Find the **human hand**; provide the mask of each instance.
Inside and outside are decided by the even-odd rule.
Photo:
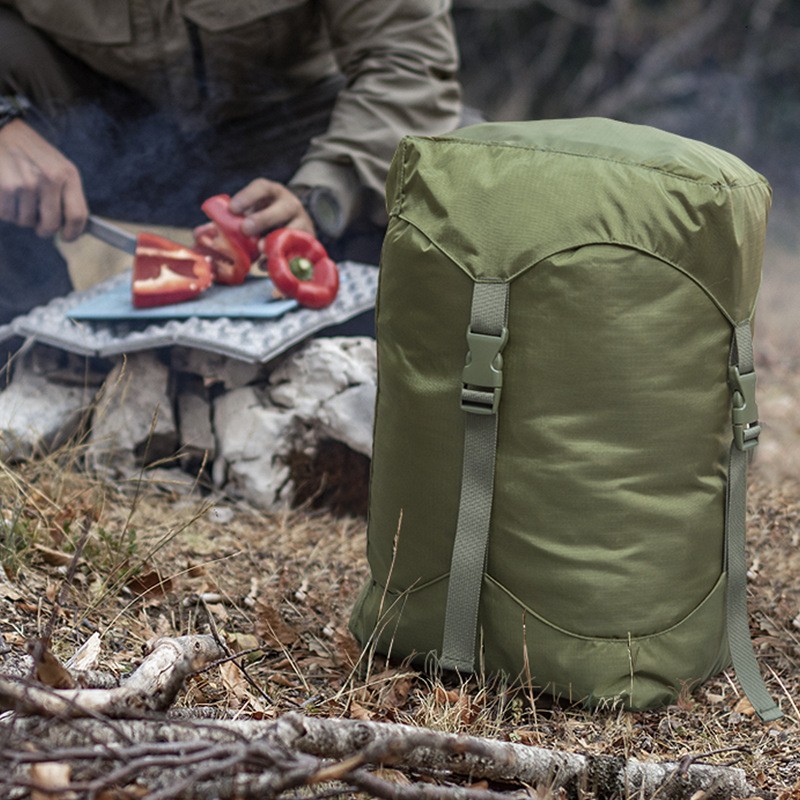
[[[283,184],[258,177],[230,198],[230,212],[246,217],[241,228],[243,233],[249,236],[261,237],[271,230],[280,227],[289,227],[303,230],[316,236],[314,224],[298,197]]]
[[[38,236],[47,237],[60,232],[65,241],[71,241],[81,234],[86,224],[88,209],[80,175],[76,166],[22,119],[15,119],[0,128],[0,220],[24,227],[34,228]]]

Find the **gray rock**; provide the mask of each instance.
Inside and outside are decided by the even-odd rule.
[[[96,393],[93,388],[73,384],[69,385],[51,380],[45,375],[34,373],[22,362],[15,370],[14,378],[0,395],[0,458],[7,460],[23,459],[51,451],[62,445],[78,432]]]
[[[317,411],[316,418],[322,435],[345,444],[353,450],[371,458],[372,452],[373,430],[376,387],[375,383],[364,383],[347,389],[322,403]]]
[[[285,504],[293,494],[288,464],[293,453],[302,453],[312,458],[321,439],[333,439],[366,456],[371,456],[376,374],[375,342],[371,338],[316,339],[286,358],[272,373],[266,390],[251,386],[227,392],[215,401],[214,424],[218,456],[214,464],[213,477],[215,485],[234,495],[241,496],[260,507],[273,508]]]
[[[178,439],[175,417],[169,391],[170,370],[153,351],[131,354],[112,369],[103,385],[95,413],[87,453],[88,463],[96,469],[126,474],[140,466],[175,455]]]
[[[376,376],[375,342],[370,338],[313,339],[277,364],[255,365],[186,348],[174,348],[166,364],[155,350],[133,353],[108,371],[99,391],[79,385],[80,366],[39,350],[19,366],[8,388],[0,394],[0,457],[26,457],[50,447],[74,432],[82,414],[95,403],[86,456],[89,467],[112,478],[134,475],[149,467],[143,477],[170,483],[170,470],[179,482],[190,474],[195,478],[200,465],[210,464],[213,483],[221,492],[271,510],[290,502],[294,489],[288,464],[297,453],[313,461],[321,440],[334,440],[367,457],[371,456]],[[185,472],[163,468],[181,466]]]
[[[197,349],[187,348],[173,348],[171,355],[171,366],[175,371],[194,374],[210,381],[217,381],[222,383],[226,389],[234,389],[265,379],[268,373],[268,368],[263,364],[246,362],[238,359]]]
[[[216,441],[211,416],[211,406],[203,380],[199,376],[183,375],[177,392],[176,405],[179,433],[179,441],[182,464],[190,469],[199,462],[212,462],[216,455]]]
[[[281,456],[286,456],[291,449],[292,413],[263,404],[265,397],[253,387],[244,387],[224,394],[214,402],[214,424],[217,441],[217,457],[214,463],[213,476],[215,485],[236,496],[249,500],[260,507],[272,508],[283,504],[289,500],[285,495],[290,472]]]
[[[302,349],[285,360],[270,376],[271,391],[269,396],[275,405],[293,409],[301,416],[313,416],[319,404],[352,386],[376,381],[376,353],[374,340],[364,337],[332,337],[312,340]]]

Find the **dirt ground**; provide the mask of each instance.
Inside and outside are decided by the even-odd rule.
[[[791,220],[776,226],[767,256],[757,331],[758,394],[765,434],[752,473],[750,501],[751,607],[755,643],[770,690],[780,699],[786,718],[767,727],[756,720],[729,673],[715,678],[673,707],[653,712],[589,711],[511,696],[479,681],[446,685],[414,670],[363,658],[347,630],[347,619],[356,592],[365,577],[365,520],[304,508],[270,515],[178,486],[148,483],[148,478],[113,486],[92,480],[79,470],[80,444],[64,454],[11,468],[0,463],[0,561],[0,613],[6,654],[21,652],[29,641],[49,632],[54,653],[65,661],[93,632],[101,635],[100,668],[124,674],[140,661],[142,643],[154,636],[218,631],[233,651],[252,651],[243,659],[251,682],[238,670],[213,670],[192,680],[180,702],[235,710],[242,716],[272,717],[298,708],[312,714],[398,721],[584,753],[600,753],[669,761],[692,753],[712,763],[737,763],[765,796],[799,800],[800,794],[800,489],[800,348],[796,328],[800,294],[799,247]],[[73,576],[66,581],[74,550],[86,525],[91,530]]]

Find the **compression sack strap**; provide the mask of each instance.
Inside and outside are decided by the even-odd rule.
[[[439,663],[444,668],[470,673],[474,668],[480,598],[486,559],[493,501],[498,418],[502,384],[502,353],[508,338],[507,321],[508,283],[475,283],[473,293],[470,323],[467,332],[468,353],[462,377],[461,407],[465,414],[464,448],[460,502],[450,570],[442,649]]]

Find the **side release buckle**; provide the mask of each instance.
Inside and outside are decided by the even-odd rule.
[[[732,424],[735,444],[738,449],[744,451],[753,449],[757,446],[761,428],[758,417],[758,409],[756,401],[756,373],[753,371],[741,374],[737,365],[729,366],[729,378],[732,394]]]
[[[508,339],[508,329],[504,326],[499,334],[485,334],[475,332],[468,328],[467,333],[468,352],[462,375],[461,407],[463,411],[476,414],[497,414],[503,381],[502,367],[503,363],[502,351]]]

